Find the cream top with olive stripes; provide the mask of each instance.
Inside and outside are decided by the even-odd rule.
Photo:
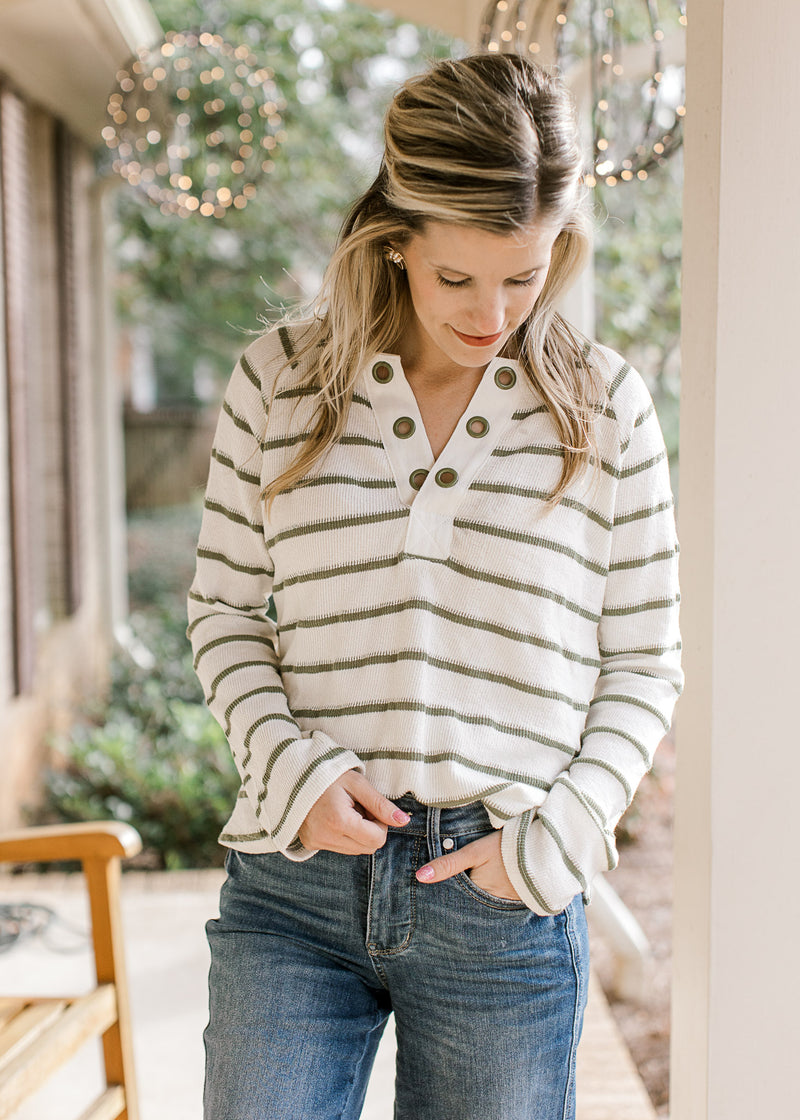
[[[598,362],[607,369],[609,401],[597,424],[601,469],[587,472],[553,511],[544,505],[560,474],[561,454],[546,407],[516,361],[493,359],[451,439],[436,462],[398,356],[375,354],[361,371],[343,435],[306,483],[276,498],[268,517],[260,493],[265,483],[285,469],[304,437],[315,406],[284,327],[257,338],[237,363],[223,404],[214,445],[189,613],[196,668],[212,711],[226,731],[241,778],[241,790],[220,842],[247,852],[279,851],[293,861],[311,857],[296,835],[313,802],[347,769],[358,768],[389,798],[409,792],[429,806],[483,802],[494,825],[503,830],[502,856],[513,885],[530,908],[540,914],[558,912],[602,870],[616,865],[614,829],[666,730],[681,686],[676,536],[666,454],[653,406],[641,377],[610,350],[597,348]],[[266,615],[272,598],[276,623]]]

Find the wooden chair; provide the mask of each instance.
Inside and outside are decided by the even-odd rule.
[[[88,888],[97,984],[87,995],[31,998],[0,996],[0,1120],[5,1120],[90,1037],[102,1036],[106,1088],[79,1120],[139,1120],[133,1068],[129,1006],[123,958],[119,899],[120,859],[134,855],[141,849],[141,839],[133,827],[117,822],[93,823],[33,828],[0,835],[0,862],[81,860]]]

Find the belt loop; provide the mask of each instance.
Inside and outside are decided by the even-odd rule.
[[[440,821],[441,809],[430,806],[427,809],[427,826],[428,840],[429,858],[434,859],[439,853],[439,843]]]

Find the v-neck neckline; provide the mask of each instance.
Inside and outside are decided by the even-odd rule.
[[[402,504],[451,516],[477,473],[496,447],[517,411],[534,402],[535,392],[520,363],[513,359],[496,357],[489,363],[447,443],[438,457],[434,456],[415,395],[405,375],[400,357],[389,352],[371,355],[362,369],[361,380],[373,409]]]

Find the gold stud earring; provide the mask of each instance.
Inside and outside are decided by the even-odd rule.
[[[387,244],[384,248],[384,254],[387,260],[393,263],[401,270],[406,271],[406,264],[402,255],[391,246]]]

